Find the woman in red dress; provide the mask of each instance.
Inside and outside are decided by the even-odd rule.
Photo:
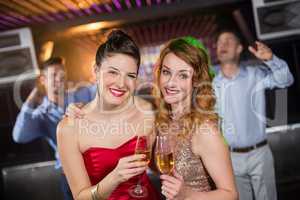
[[[134,199],[128,192],[129,188],[139,183],[147,189],[147,195],[142,199],[149,200],[159,199],[157,194],[150,182],[146,174],[147,162],[143,161],[146,155],[140,154],[135,154],[135,148],[138,137],[144,135],[149,135],[153,133],[152,126],[153,128],[154,116],[149,112],[144,112],[152,110],[151,105],[143,100],[133,95],[135,89],[140,57],[139,49],[131,38],[121,31],[116,31],[112,32],[104,43],[97,49],[95,71],[97,79],[98,93],[93,101],[85,106],[81,111],[85,114],[83,118],[64,118],[60,123],[57,130],[57,136],[59,153],[60,159],[74,198],[82,200],[89,199],[129,200]]]

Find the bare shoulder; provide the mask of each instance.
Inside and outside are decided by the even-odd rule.
[[[201,124],[194,129],[195,132],[194,133],[192,142],[193,144],[193,149],[197,154],[201,154],[203,151],[203,150],[207,151],[206,150],[212,149],[212,147],[216,147],[220,145],[222,146],[225,144],[219,128],[218,123],[217,123],[210,121],[205,121],[205,122]]]
[[[76,123],[74,119],[68,117],[64,117],[59,123],[57,127],[57,140],[63,139],[66,138],[75,137],[76,133],[77,133],[76,128]]]
[[[211,136],[215,136],[220,134],[220,132],[219,127],[217,122],[209,121],[211,120],[207,120],[197,126],[195,130],[196,134],[197,133],[196,135],[200,137],[205,136],[203,137]]]

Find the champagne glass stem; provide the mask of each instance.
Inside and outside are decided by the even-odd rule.
[[[136,188],[135,189],[136,193],[142,193],[143,191],[142,192],[142,187],[141,183],[142,175],[139,175],[138,182],[137,180]]]

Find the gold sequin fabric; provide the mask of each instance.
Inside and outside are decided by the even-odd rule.
[[[206,170],[202,161],[200,157],[194,154],[192,150],[192,133],[187,136],[179,135],[175,136],[174,152],[175,160],[175,170],[183,177],[185,185],[190,187],[192,190],[201,191],[201,192],[205,191],[209,191],[213,189],[212,181]]]

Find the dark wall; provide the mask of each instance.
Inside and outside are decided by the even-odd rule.
[[[295,37],[288,39],[273,41],[269,42],[271,47],[275,54],[282,58],[286,60],[289,65],[291,71],[294,76],[295,80],[293,85],[292,86],[288,88],[288,122],[291,123],[299,123],[300,121],[300,108],[298,103],[300,102],[300,35],[299,37]]]
[[[298,199],[298,193],[300,189],[300,162],[297,160],[300,156],[300,145],[299,147],[300,139],[300,130],[298,127],[297,129],[285,131],[278,131],[268,135],[268,140],[272,150],[274,158],[275,166],[275,172],[278,197],[279,200],[289,200]]]

